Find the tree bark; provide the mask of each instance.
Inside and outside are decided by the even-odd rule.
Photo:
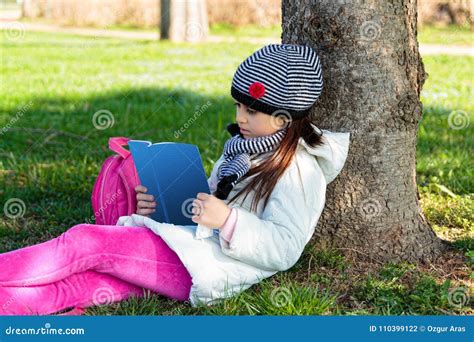
[[[183,42],[181,41],[196,42],[205,41],[208,35],[209,28],[206,4],[206,0],[161,0],[160,4],[160,23],[161,39],[168,39],[175,42]]]
[[[282,9],[283,43],[307,44],[318,51],[322,63],[324,87],[319,103],[313,108],[314,123],[319,127],[335,131],[351,132],[351,142],[348,159],[342,172],[336,180],[328,186],[326,206],[318,223],[312,243],[322,247],[334,247],[382,261],[433,261],[446,247],[446,243],[438,238],[425,218],[419,204],[419,196],[416,183],[416,142],[418,126],[422,116],[421,89],[427,76],[419,52],[417,38],[417,0],[382,1],[374,0],[283,0]]]

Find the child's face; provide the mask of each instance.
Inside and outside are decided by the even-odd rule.
[[[284,127],[284,121],[277,117],[270,115],[254,110],[243,104],[237,101],[233,101],[236,106],[236,121],[239,127],[246,131],[241,131],[245,139],[258,137],[261,136],[271,135],[280,129]]]

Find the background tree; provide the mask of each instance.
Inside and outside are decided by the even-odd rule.
[[[205,0],[161,0],[160,13],[160,21],[161,39],[168,39],[172,41],[188,41],[197,42],[206,40],[209,30],[206,2]]]
[[[331,246],[383,261],[423,261],[434,260],[446,247],[445,242],[438,238],[425,218],[419,204],[419,196],[416,183],[416,146],[418,125],[422,117],[421,89],[427,76],[419,52],[417,38],[417,2],[408,0],[392,1],[360,0],[356,1],[335,0],[283,0],[282,9],[283,43],[307,44],[318,50],[323,68],[324,90],[319,102],[313,110],[315,124],[330,130],[351,132],[351,142],[349,154],[344,170],[328,188],[326,207],[317,226],[312,242],[323,247]]]

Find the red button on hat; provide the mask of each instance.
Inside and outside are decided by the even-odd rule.
[[[259,82],[255,82],[251,84],[249,88],[249,93],[253,98],[257,99],[263,97],[265,92],[265,88],[263,84]]]

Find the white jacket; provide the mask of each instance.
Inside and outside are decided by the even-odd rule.
[[[205,239],[196,239],[196,225],[185,226],[160,223],[142,215],[121,216],[116,225],[147,227],[160,236],[176,252],[192,277],[192,285],[189,299],[193,307],[204,304],[210,305],[223,298],[232,296],[250,287],[263,279],[290,268],[297,262],[311,237],[324,207],[326,187],[339,173],[343,167],[348,153],[350,134],[323,130],[324,145],[312,148],[300,138],[296,155],[292,162],[275,186],[264,211],[262,211],[263,200],[258,203],[256,214],[249,211],[254,192],[248,195],[245,202],[241,203],[242,197],[228,205],[237,209],[237,221],[230,244],[226,244],[222,238],[217,234]],[[217,183],[217,170],[223,159],[222,155],[215,164],[208,180],[211,190],[214,191]],[[226,202],[249,181],[250,177],[235,186],[230,193]],[[258,163],[258,158],[252,163]]]

